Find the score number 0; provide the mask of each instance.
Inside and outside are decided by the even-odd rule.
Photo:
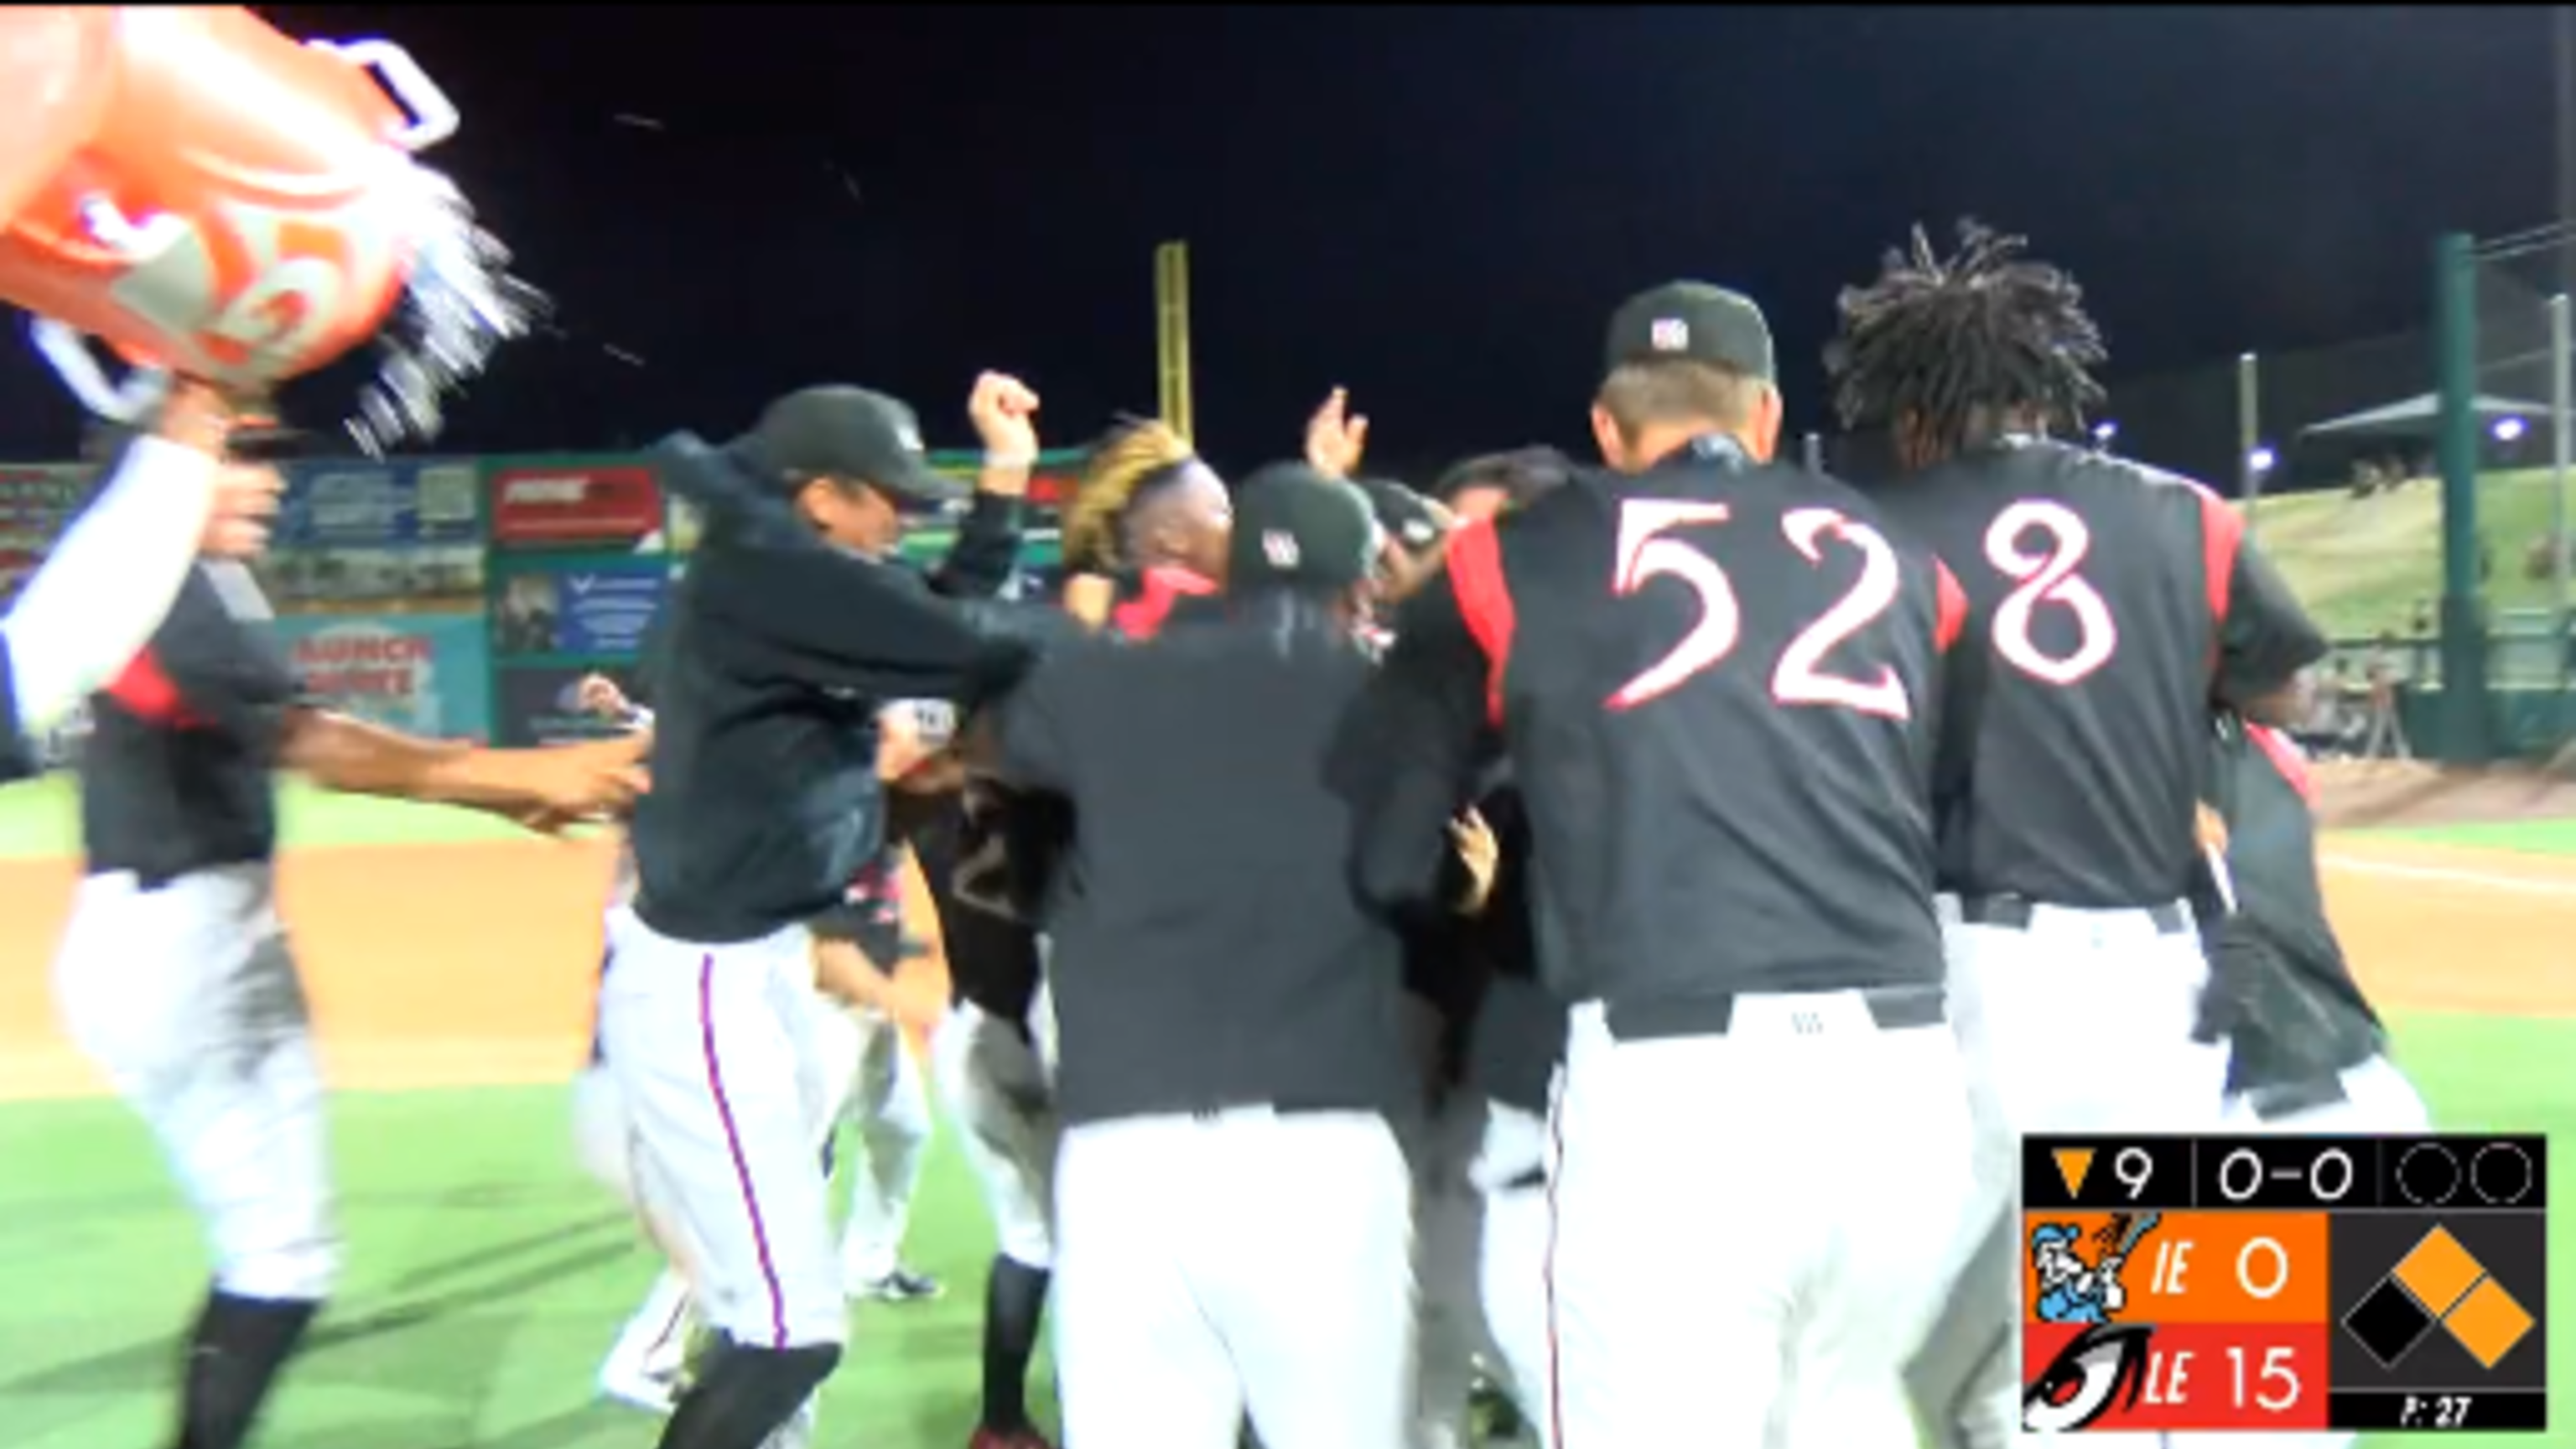
[[[2350,1154],[2338,1146],[2317,1153],[2309,1162],[2304,1176],[2313,1201],[2322,1204],[2337,1203],[2349,1194],[2355,1184],[2356,1170]],[[2268,1175],[2262,1155],[2249,1147],[2240,1147],[2229,1152],[2220,1162],[2217,1178],[2218,1191],[2230,1202],[2243,1203],[2256,1195]]]

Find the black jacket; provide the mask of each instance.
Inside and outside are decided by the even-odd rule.
[[[1076,632],[1053,610],[942,598],[909,567],[847,555],[822,544],[730,457],[685,434],[662,443],[657,460],[666,483],[706,513],[707,529],[668,599],[652,677],[657,702],[651,792],[638,804],[632,832],[639,882],[635,911],[653,929],[677,939],[714,943],[752,939],[830,909],[883,839],[875,714],[886,700],[913,698],[971,701],[1010,683],[1044,642]]]

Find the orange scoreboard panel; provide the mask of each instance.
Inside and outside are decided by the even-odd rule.
[[[2540,1431],[2546,1429],[2546,1142],[2539,1136],[2309,1137],[2025,1137],[2019,1239],[2024,1427],[2033,1431]]]

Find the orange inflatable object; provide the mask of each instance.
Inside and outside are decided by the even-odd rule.
[[[403,298],[425,247],[456,241],[463,209],[451,185],[412,161],[412,154],[454,132],[456,113],[401,50],[384,41],[299,44],[240,7],[29,7],[0,9],[0,296],[72,333],[101,338],[132,363],[241,387],[259,387],[319,368],[380,331]],[[92,406],[76,363],[39,327],[43,348]]]

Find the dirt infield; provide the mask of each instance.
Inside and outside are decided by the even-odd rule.
[[[334,1085],[360,1089],[551,1082],[566,1079],[583,1058],[600,952],[600,919],[612,858],[606,843],[496,843],[293,851],[283,867],[283,892]],[[2576,969],[2563,944],[2576,936],[2576,859],[2338,835],[2325,847],[2329,905],[2366,984],[2389,1008],[2576,1016]],[[69,863],[0,863],[0,1100],[93,1094],[102,1084],[56,1030],[47,970],[74,879]],[[2576,788],[2510,775],[2449,776],[2411,765],[2328,770],[2323,814],[2339,825],[2383,825],[2576,816]],[[904,969],[902,988],[924,1004],[945,997],[945,965],[935,955]],[[930,914],[914,880],[911,907],[927,936]]]

